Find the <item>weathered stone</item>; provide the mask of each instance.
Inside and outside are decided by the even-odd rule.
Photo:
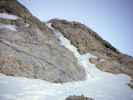
[[[133,80],[131,80],[129,84],[128,82],[128,86],[133,89]]]
[[[88,52],[96,56],[98,58],[90,61],[95,64],[96,64],[97,67],[104,71],[105,71],[113,73],[124,73],[132,77],[133,79],[133,57],[126,55],[120,52],[109,43],[101,38],[98,34],[89,28],[82,24],[77,22],[70,22],[65,20],[57,19],[53,19],[49,21],[55,29],[59,30],[65,37],[69,39],[74,46],[76,46],[81,54],[88,53]]]
[[[16,31],[11,30],[7,28],[1,29],[0,30],[0,73],[7,74],[5,75],[19,76],[31,78],[43,79],[48,81],[55,82],[66,82],[71,81],[84,80],[85,78],[85,73],[84,68],[79,65],[78,66],[77,60],[74,56],[72,52],[65,48],[60,45],[59,42],[52,31],[43,23],[33,16],[32,15],[25,7],[15,0],[0,0],[0,13],[7,13],[15,15],[19,17],[19,19],[13,21],[15,21],[16,22],[11,24],[15,26],[16,26]],[[2,20],[2,24],[9,24],[11,20],[7,20],[9,21],[5,23]]]
[[[95,100],[89,97],[86,97],[82,95],[80,96],[70,96],[65,99],[68,100]]]

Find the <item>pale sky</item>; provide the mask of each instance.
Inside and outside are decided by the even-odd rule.
[[[133,10],[133,0],[31,0],[31,3],[30,0],[18,0],[23,4],[31,11],[33,15],[37,17],[41,20],[45,22],[49,20],[49,19],[56,18],[67,19],[65,20],[76,21],[81,22],[91,28],[95,31],[106,40],[108,41],[115,47],[119,50],[124,53],[129,54],[133,56]]]

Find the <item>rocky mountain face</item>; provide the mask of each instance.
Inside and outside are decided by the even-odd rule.
[[[72,22],[64,20],[58,19],[53,19],[49,21],[55,29],[59,30],[65,37],[69,39],[74,46],[78,48],[78,51],[82,54],[89,52],[97,57],[96,59],[90,59],[91,62],[95,64],[100,69],[104,71],[113,73],[117,74],[120,73],[124,73],[128,75],[133,78],[133,57],[126,55],[120,52],[109,43],[101,38],[98,34],[86,26],[78,22]]]
[[[13,76],[20,76],[24,77],[42,79],[47,80],[53,82],[64,82],[73,81],[84,80],[86,75],[85,70],[82,66],[78,64],[77,60],[74,56],[72,52],[71,52],[66,48],[60,45],[59,40],[55,36],[53,32],[46,24],[42,22],[31,14],[25,7],[15,0],[0,0],[0,73]],[[117,74],[120,73],[124,73],[128,75],[133,78],[133,58],[120,52],[109,43],[101,38],[98,34],[89,28],[82,24],[77,22],[71,22],[64,20],[56,19],[52,19],[47,23],[51,23],[52,27],[61,32],[68,39],[69,39],[74,46],[77,47],[80,54],[88,53],[88,52],[98,57],[90,59],[91,62],[97,65],[97,67],[104,71],[105,71]]]
[[[60,42],[55,37],[52,31],[48,28],[46,24],[40,21],[29,12],[25,7],[15,0],[0,0],[0,73],[11,76],[18,76],[30,78],[34,78],[47,80],[53,82],[65,82],[77,80],[81,80],[85,79],[85,73],[84,68],[82,68],[79,64],[78,66],[77,60],[72,53],[58,43]]]

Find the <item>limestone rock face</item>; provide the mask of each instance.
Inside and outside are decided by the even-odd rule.
[[[74,56],[72,52],[71,52],[67,49],[59,44],[59,42],[51,30],[47,27],[45,23],[43,23],[33,16],[32,15],[28,10],[15,0],[0,0],[0,14],[4,14],[8,17],[12,15],[17,16],[17,19],[8,18],[0,18],[0,73],[13,76],[19,76],[23,77],[32,78],[42,79],[53,82],[64,82],[71,81],[82,80],[86,77],[85,73],[84,68],[78,65],[77,60]]]
[[[91,62],[97,65],[97,67],[104,71],[110,72],[113,73],[124,73],[132,77],[133,79],[133,57],[126,55],[120,52],[109,43],[101,38],[98,34],[89,28],[82,24],[78,22],[70,22],[65,20],[57,19],[53,19],[49,21],[55,29],[59,30],[64,36],[70,40],[73,45],[77,47],[80,53],[83,54],[88,52],[98,57],[96,58],[98,59],[91,58],[93,59],[90,59]]]

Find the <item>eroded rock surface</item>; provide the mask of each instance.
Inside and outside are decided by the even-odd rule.
[[[52,25],[52,26],[59,31],[67,38],[68,38],[75,47],[77,47],[81,55],[82,54],[89,52],[97,57],[97,59],[91,59],[91,62],[97,65],[97,67],[104,71],[105,71],[117,74],[120,73],[124,73],[128,75],[133,78],[133,57],[126,55],[120,52],[109,43],[101,38],[98,34],[89,28],[82,24],[77,22],[70,22],[65,20],[57,19],[53,19],[48,22],[53,24]]]
[[[20,76],[24,77],[42,79],[47,80],[53,82],[63,82],[79,80],[83,80],[85,77],[85,72],[83,67],[79,66],[76,59],[72,53],[67,49],[60,45],[59,42],[52,32],[46,25],[46,24],[40,21],[35,17],[23,6],[16,0],[0,0],[0,13],[8,13],[6,14],[17,16],[17,19],[7,19],[1,18],[0,21],[0,69],[0,73],[13,76]]]
[[[70,96],[65,99],[68,100],[95,100],[89,97],[86,97],[82,95],[80,96]]]
[[[53,32],[49,29],[45,23],[43,23],[31,14],[25,7],[15,0],[0,0],[0,13],[12,15],[17,17],[10,19],[9,17],[8,19],[4,18],[0,18],[0,73],[7,74],[5,75],[20,76],[42,79],[54,82],[63,82],[77,80],[81,80],[85,79],[85,72],[82,66],[78,65],[77,60],[74,56],[72,52],[67,49],[59,44],[59,40],[55,37]],[[125,73],[133,78],[133,58],[120,52],[109,43],[101,38],[98,34],[89,28],[82,24],[77,22],[71,22],[64,20],[54,19],[49,21],[55,29],[59,30],[67,39],[69,39],[74,46],[77,47],[80,54],[84,54],[89,52],[97,57],[97,59],[93,58],[89,60],[102,70],[105,71],[118,74],[119,73]]]

